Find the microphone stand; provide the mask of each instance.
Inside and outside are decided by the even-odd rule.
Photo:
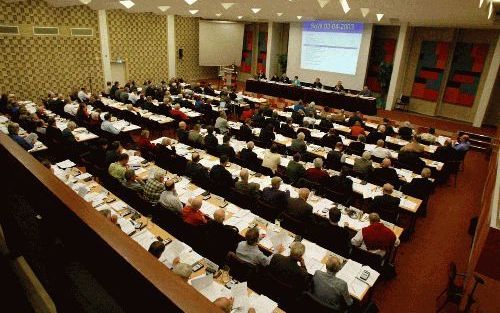
[[[467,302],[464,310],[463,313],[469,313],[472,306],[476,301],[475,301],[473,297],[478,284],[484,284],[484,280],[480,277],[476,275],[474,275],[475,282],[471,292],[467,295]]]

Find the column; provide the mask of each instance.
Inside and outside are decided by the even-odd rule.
[[[270,70],[272,57],[276,52],[272,50],[272,44],[273,40],[275,40],[273,36],[273,28],[276,24],[269,20],[268,25],[268,29],[267,48],[266,69],[266,73],[265,73],[267,78],[270,79],[272,75]]]
[[[176,59],[177,55],[175,38],[175,16],[173,15],[168,15],[167,18],[167,33],[168,55],[168,74],[169,78],[175,77],[176,75]]]
[[[112,80],[111,71],[110,53],[109,44],[109,37],[108,32],[106,10],[98,10],[98,20],[99,32],[101,47],[101,56],[103,69],[104,83]]]
[[[392,110],[393,106],[395,105],[396,101],[400,97],[405,74],[407,53],[408,54],[410,28],[409,28],[407,23],[405,23],[400,26],[395,53],[393,67],[390,84],[388,91],[386,105],[385,110]]]
[[[476,127],[481,127],[483,120],[489,104],[495,82],[497,76],[500,63],[500,36],[498,37],[496,45],[490,66],[487,74],[486,79],[475,116],[474,115],[473,126]]]

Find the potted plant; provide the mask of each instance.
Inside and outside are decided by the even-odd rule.
[[[278,63],[282,74],[286,72],[287,64],[287,54],[278,54]]]

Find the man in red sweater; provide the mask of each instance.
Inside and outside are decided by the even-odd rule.
[[[186,121],[190,120],[189,119],[189,118],[185,113],[180,110],[180,105],[178,104],[176,104],[170,112],[171,117],[177,120]]]
[[[192,198],[188,200],[188,202],[182,211],[182,218],[184,222],[193,226],[198,226],[205,225],[207,222],[206,218],[200,210],[202,206],[202,197],[195,197],[197,198]]]
[[[352,245],[356,246],[373,253],[381,255],[382,257],[394,247],[398,246],[400,242],[396,237],[393,231],[380,222],[380,216],[376,213],[369,214],[369,219],[370,225],[360,230],[351,240]]]
[[[317,158],[313,160],[314,166],[314,168],[310,168],[306,170],[305,177],[308,180],[317,183],[321,184],[326,182],[330,177],[328,173],[322,169],[323,165],[323,161],[321,158]]]

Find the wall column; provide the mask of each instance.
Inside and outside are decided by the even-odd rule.
[[[474,117],[473,124],[474,127],[481,127],[482,123],[488,107],[497,76],[500,63],[500,35],[497,39],[497,41],[493,56],[491,62],[486,78],[476,113]]]
[[[269,20],[268,25],[268,31],[267,46],[266,71],[265,75],[269,80],[271,77],[271,67],[272,55],[275,53],[272,48],[273,47],[272,43],[274,39],[273,34],[273,28],[275,25],[275,23]]]
[[[107,21],[106,10],[98,10],[98,18],[99,32],[101,48],[101,56],[103,69],[104,81],[104,85],[107,82],[112,80],[111,71],[110,53],[109,44],[109,39]]]
[[[168,15],[167,18],[167,32],[168,54],[168,74],[169,78],[175,77],[176,75],[176,57],[177,57],[175,37],[175,16],[173,15]]]
[[[395,104],[401,93],[403,83],[405,75],[407,54],[407,51],[409,47],[409,39],[410,29],[407,23],[405,23],[400,26],[395,53],[393,67],[390,84],[388,91],[385,110],[392,110]]]

